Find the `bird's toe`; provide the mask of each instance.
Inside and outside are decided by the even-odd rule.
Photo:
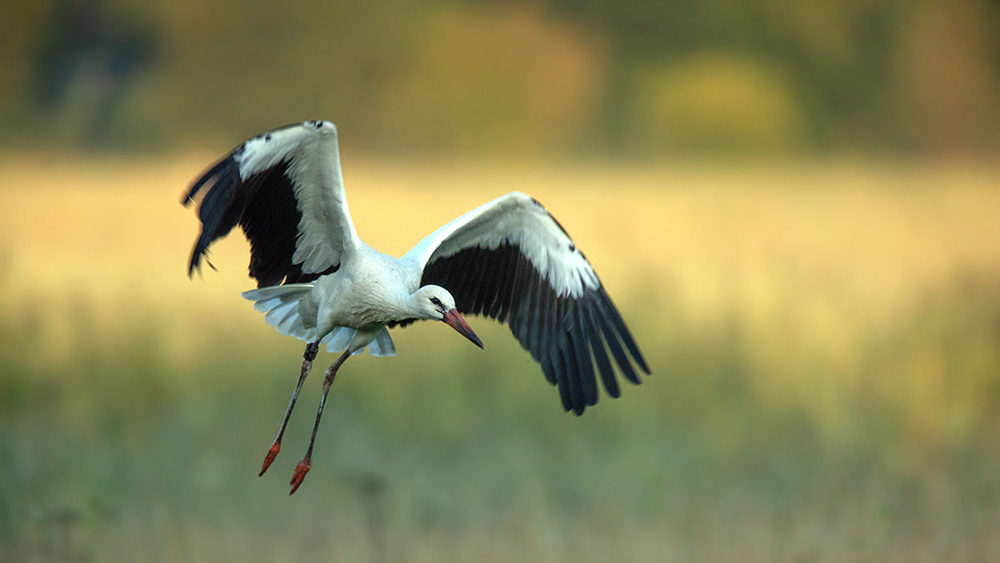
[[[290,482],[291,488],[289,495],[294,494],[303,481],[311,466],[308,459],[302,459],[297,466],[294,474]]]
[[[275,441],[270,447],[268,452],[265,457],[263,464],[258,476],[262,476],[266,471],[272,463],[278,454],[280,450],[280,442]]]

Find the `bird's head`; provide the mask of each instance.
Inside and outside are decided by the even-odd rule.
[[[456,309],[454,299],[450,292],[440,286],[430,285],[420,288],[414,295],[421,317],[430,320],[438,320],[446,323],[479,347],[484,348],[483,343]]]

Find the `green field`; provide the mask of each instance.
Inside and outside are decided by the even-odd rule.
[[[627,384],[619,400],[604,398],[581,418],[562,413],[556,391],[503,327],[472,319],[487,348],[481,351],[436,322],[393,331],[399,354],[392,359],[351,358],[333,386],[309,477],[296,495],[287,497],[288,480],[308,441],[321,375],[308,380],[277,461],[262,479],[256,476],[295,381],[303,345],[273,331],[238,293],[248,288],[246,244],[235,235],[217,245],[203,279],[187,280],[185,267],[198,222],[177,200],[212,155],[151,159],[16,154],[0,161],[0,471],[0,561],[572,561],[998,561],[1000,551],[1000,169],[981,165],[823,163],[634,165],[601,163],[562,165],[385,161],[348,154],[345,177],[357,232],[372,246],[397,256],[435,227],[488,199],[514,189],[535,195],[556,215],[595,266],[643,349],[654,373],[639,388]],[[335,359],[324,352],[316,372]]]

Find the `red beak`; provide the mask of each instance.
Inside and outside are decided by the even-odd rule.
[[[463,318],[456,309],[452,309],[445,314],[443,321],[472,342],[482,349],[484,347],[482,342]]]

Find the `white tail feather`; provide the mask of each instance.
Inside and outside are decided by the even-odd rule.
[[[313,290],[314,284],[309,283],[302,284],[290,284],[260,288],[259,289],[242,292],[240,295],[249,300],[258,302],[276,298],[280,298],[290,294],[303,293]]]
[[[282,334],[294,336],[304,341],[311,342],[316,340],[315,329],[307,329],[303,324],[299,309],[299,301],[310,293],[313,288],[313,284],[288,284],[288,285],[268,287],[241,293],[244,298],[255,302],[254,307],[257,311],[265,313],[265,321],[268,325],[273,326]]]
[[[335,353],[340,353],[347,349],[357,333],[355,329],[344,327],[336,327],[331,332],[324,336],[320,343],[321,345],[325,345],[328,352]]]
[[[387,328],[384,327],[375,334],[375,339],[368,345],[368,349],[371,355],[375,357],[384,357],[395,356],[396,350],[393,342]]]

